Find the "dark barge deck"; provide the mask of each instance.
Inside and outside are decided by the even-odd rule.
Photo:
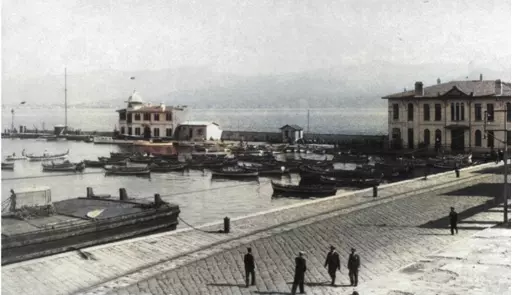
[[[47,216],[23,220],[13,216],[2,216],[2,265],[9,264],[82,248],[164,231],[176,229],[180,210],[178,205],[169,204],[161,201],[159,196],[155,196],[155,201],[127,199],[123,200],[110,198],[77,198],[52,203],[55,213]],[[97,210],[104,210],[94,218],[87,217],[88,213]]]

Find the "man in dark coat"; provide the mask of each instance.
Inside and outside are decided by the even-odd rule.
[[[451,212],[450,210],[449,216],[450,224],[451,234],[454,235],[454,232],[458,234],[457,221],[458,223],[458,214],[455,212],[454,207],[451,207]]]
[[[335,247],[334,246],[330,246],[330,250],[327,255],[327,257],[325,263],[325,267],[328,267],[328,272],[332,280],[331,285],[335,286],[336,272],[338,270],[340,270],[340,261],[339,254],[335,251]]]
[[[304,257],[304,252],[300,251],[302,252],[299,252],[299,256],[295,258],[296,267],[295,270],[294,281],[292,286],[292,290],[291,294],[294,295],[296,294],[297,285],[299,287],[300,293],[305,293],[304,290],[304,285],[305,273],[307,269],[306,265],[306,261]]]
[[[354,252],[357,251],[353,248],[351,249],[351,253],[349,256],[347,267],[349,271],[349,275],[351,286],[357,286],[358,282],[358,273],[360,265],[360,259],[359,255]]]
[[[249,275],[251,275],[251,285],[255,285],[255,267],[254,258],[252,254],[252,250],[251,248],[247,248],[247,252],[244,257],[245,274],[246,282],[246,287],[249,287]]]

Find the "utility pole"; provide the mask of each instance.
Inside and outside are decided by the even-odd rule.
[[[14,116],[15,112],[13,107],[11,110],[12,117],[11,120],[11,134],[14,133]]]
[[[503,203],[504,215],[504,223],[508,223],[508,193],[509,189],[508,182],[508,161],[507,157],[508,151],[508,143],[507,139],[508,135],[507,133],[508,131],[506,127],[507,123],[508,116],[506,108],[505,110],[494,110],[494,113],[498,112],[500,113],[504,113],[503,122],[504,120],[503,130],[504,138],[502,142],[504,143],[504,148],[503,159],[504,163],[503,172],[504,177],[503,190],[503,199],[504,205]],[[486,128],[488,120],[489,115],[487,111],[484,111],[484,140],[487,136],[487,130]]]
[[[68,133],[67,132],[68,125],[67,124],[67,68],[65,68],[65,90],[64,88],[65,96],[65,119],[64,130],[64,134]]]

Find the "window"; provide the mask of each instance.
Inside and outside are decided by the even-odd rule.
[[[475,146],[477,147],[481,147],[482,143],[482,134],[480,130],[476,130],[475,133]]]
[[[120,133],[123,134],[125,134],[125,127],[121,127],[120,129]]]
[[[196,134],[200,136],[203,135],[203,130],[204,129],[200,128],[198,130],[197,128]]]
[[[435,104],[435,121],[441,121],[442,115],[441,115],[442,113],[441,104]]]
[[[393,104],[393,120],[399,120],[399,104]]]
[[[172,121],[172,113],[166,113],[166,121]]]
[[[126,120],[126,113],[127,112],[123,111],[119,113],[119,120]]]
[[[141,133],[141,129],[138,127],[136,127],[135,130],[135,135],[140,135]]]
[[[507,131],[507,146],[510,146],[511,144],[511,131]]]
[[[424,132],[424,144],[428,146],[429,144],[430,146],[430,133],[429,129],[425,129]]]
[[[474,110],[475,114],[474,112],[475,121],[481,121],[482,119],[482,105],[479,103],[478,103],[474,105],[475,109]]]
[[[412,103],[409,103],[408,106],[408,121],[413,121],[414,119],[414,107]]]
[[[160,128],[154,128],[153,132],[153,136],[155,137],[159,137],[160,136],[159,129]]]
[[[140,113],[136,113],[135,115],[134,113],[134,121],[140,121],[141,118]]]
[[[451,120],[454,121],[464,121],[465,114],[464,103],[451,103]]]
[[[430,121],[430,105],[428,104],[424,104],[423,108],[424,112],[424,121]]]
[[[494,147],[494,131],[488,131],[487,134],[487,147]]]
[[[510,122],[511,120],[511,103],[509,102],[507,103],[506,104],[506,108],[507,118],[507,122]]]
[[[144,113],[143,117],[144,121],[150,121],[150,113]]]
[[[494,104],[490,103],[488,104],[487,105],[487,121],[492,121],[490,122],[494,121]]]
[[[160,115],[161,114],[155,113],[154,116],[154,121],[159,121]]]
[[[412,128],[408,128],[408,148],[410,149],[414,149],[414,129]]]
[[[128,135],[132,135],[132,127],[128,127]]]
[[[437,129],[435,132],[435,139],[436,143],[441,144],[442,140],[442,134],[441,130]]]
[[[173,129],[171,128],[166,128],[166,137],[172,137],[172,133]]]
[[[127,123],[130,124],[132,123],[132,115],[133,114],[129,113],[127,115]]]

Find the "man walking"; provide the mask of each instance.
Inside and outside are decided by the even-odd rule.
[[[339,254],[335,251],[335,247],[334,246],[330,246],[330,251],[328,252],[324,267],[328,267],[328,271],[329,275],[331,278],[331,285],[333,286],[335,285],[336,273],[337,270],[340,270],[340,261]]]
[[[457,221],[458,223],[458,214],[455,212],[454,207],[450,207],[451,211],[450,210],[449,216],[450,224],[451,234],[454,235],[454,232],[458,234]]]
[[[254,258],[252,254],[252,250],[251,248],[247,248],[247,252],[244,257],[245,274],[246,282],[246,287],[249,287],[249,275],[251,275],[251,285],[255,285],[255,267]]]
[[[351,248],[351,253],[349,256],[348,263],[347,267],[349,271],[349,275],[351,286],[357,286],[358,284],[358,273],[360,265],[360,259],[359,255],[355,253],[355,248]]]
[[[295,258],[296,267],[295,270],[294,281],[292,286],[292,290],[291,294],[294,295],[296,294],[297,286],[299,287],[300,293],[305,293],[304,290],[304,283],[305,273],[307,269],[306,265],[306,261],[304,257],[304,252],[300,251],[302,252],[299,252],[299,256]]]

